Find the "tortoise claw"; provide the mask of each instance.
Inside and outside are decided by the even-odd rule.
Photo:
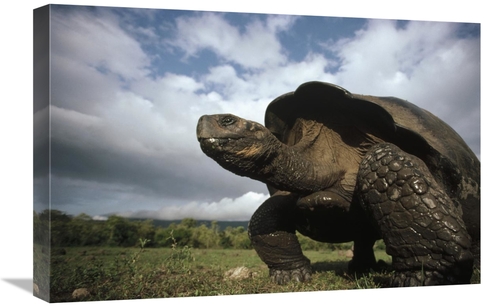
[[[310,265],[307,265],[291,270],[274,269],[270,269],[269,273],[272,281],[280,285],[284,285],[290,282],[305,282],[311,279],[312,275],[312,269]]]

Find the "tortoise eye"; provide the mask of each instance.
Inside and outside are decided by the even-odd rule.
[[[233,118],[234,117],[228,116],[225,117],[220,120],[221,125],[224,126],[228,126],[233,124],[237,121]]]

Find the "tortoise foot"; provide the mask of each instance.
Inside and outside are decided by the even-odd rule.
[[[430,271],[423,272],[421,271],[417,272],[413,271],[413,272],[408,271],[406,272],[397,272],[394,276],[391,283],[393,287],[405,287],[426,286],[437,285],[454,284],[457,283],[451,280],[446,280],[445,276],[436,271]]]
[[[310,280],[312,276],[312,269],[310,265],[306,265],[295,269],[288,270],[278,269],[270,269],[269,273],[272,281],[280,285],[286,284],[290,282],[304,282]]]

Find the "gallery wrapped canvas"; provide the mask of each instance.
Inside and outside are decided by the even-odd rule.
[[[60,5],[49,5],[33,10],[33,137],[34,135],[33,295],[49,302],[100,301],[322,291],[447,285],[480,284],[480,43],[480,24],[273,14]]]

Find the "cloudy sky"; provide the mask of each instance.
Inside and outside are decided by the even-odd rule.
[[[262,123],[267,104],[279,95],[292,91],[303,82],[317,80],[335,83],[354,93],[400,97],[432,112],[450,124],[480,158],[480,28],[478,24],[297,16],[169,10],[53,6],[51,18],[51,58],[52,208],[71,214],[85,213],[95,217],[113,214],[134,217],[173,219],[192,217],[197,219],[246,220],[268,196],[265,185],[227,172],[200,151],[195,131],[198,118],[204,114],[231,113]],[[35,193],[35,209],[44,207],[39,201]],[[35,186],[41,179],[35,178]]]

